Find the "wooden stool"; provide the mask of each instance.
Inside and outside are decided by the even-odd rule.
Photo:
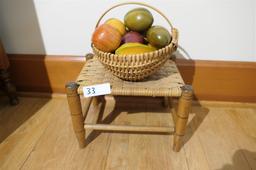
[[[162,68],[154,74],[142,81],[138,82],[132,82],[124,81],[114,76],[106,70],[97,59],[93,58],[93,54],[88,54],[86,58],[86,63],[78,77],[76,82],[67,83],[66,88],[67,97],[71,114],[74,129],[79,145],[81,148],[85,147],[85,129],[103,130],[112,131],[125,131],[148,132],[155,132],[174,133],[173,150],[175,151],[179,151],[182,145],[182,137],[184,136],[190,110],[193,93],[192,87],[188,85],[185,85],[183,80],[175,64],[172,60],[168,60]],[[83,93],[83,87],[103,83],[111,83],[111,95],[116,96],[118,95],[123,96],[141,96],[164,97],[165,104],[169,104],[171,97],[179,97],[179,101],[177,111],[172,114],[173,120],[173,127],[138,126],[99,124],[85,124],[84,121],[93,98],[95,104],[99,103],[99,97],[85,98],[88,100],[85,105],[85,112],[83,115],[80,97]]]

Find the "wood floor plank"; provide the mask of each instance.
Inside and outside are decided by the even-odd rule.
[[[15,107],[10,109],[16,112],[30,112],[37,111],[15,131],[7,138],[0,144],[0,169],[8,169],[13,170],[18,169],[21,167],[28,157],[48,125],[51,120],[53,113],[52,111],[56,105],[60,101],[49,101],[48,103],[45,101],[40,99],[43,103],[37,101],[33,101],[37,99],[25,98],[21,98],[21,104]],[[34,110],[33,107],[37,107],[35,103],[41,104],[41,108],[38,110]]]
[[[117,133],[100,133],[96,131],[87,131],[87,147],[83,149],[79,149],[73,130],[67,103],[65,99],[57,99],[21,98],[20,105],[12,107],[0,104],[0,130],[3,141],[0,145],[0,169],[8,170],[23,169],[52,169],[56,170],[60,169],[111,170],[140,170],[144,169],[149,170],[201,170],[213,169],[216,170],[239,170],[256,169],[256,128],[255,124],[256,118],[256,109],[250,105],[246,106],[231,104],[226,105],[222,104],[218,106],[216,103],[202,106],[196,105],[193,108],[192,114],[185,138],[185,143],[180,152],[172,152],[173,136],[161,134]],[[170,121],[171,116],[166,109],[162,107],[159,99],[153,102],[148,99],[144,101],[143,99],[129,98],[129,100],[121,100],[116,103],[113,98],[108,97],[105,109],[101,109],[101,104],[97,107],[91,107],[85,122],[94,123],[97,121],[100,111],[102,114],[101,123],[144,125],[166,126],[170,125]]]

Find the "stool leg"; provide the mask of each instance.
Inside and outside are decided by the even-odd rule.
[[[185,131],[188,119],[189,114],[191,107],[193,93],[192,86],[186,85],[182,87],[182,94],[180,98],[179,99],[178,108],[176,117],[175,130],[174,139],[173,150],[177,152],[179,151],[182,145],[182,139],[185,133]]]
[[[79,144],[80,149],[85,147],[85,133],[84,122],[84,118],[82,113],[81,102],[79,94],[77,92],[78,86],[75,82],[71,82],[67,84],[66,85],[66,90],[67,98],[71,115],[73,126],[74,131]]]

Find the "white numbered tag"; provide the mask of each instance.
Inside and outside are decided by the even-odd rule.
[[[110,83],[103,83],[105,84],[100,84],[89,86],[84,86],[83,89],[83,93],[85,97],[89,97],[103,95],[112,93],[111,92]]]

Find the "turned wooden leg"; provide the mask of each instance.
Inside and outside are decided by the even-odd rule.
[[[177,152],[179,151],[182,145],[182,139],[185,133],[185,131],[188,119],[189,114],[191,107],[193,93],[192,86],[186,85],[182,87],[182,94],[180,98],[179,99],[178,107],[177,111],[175,127],[174,139],[173,150]]]
[[[6,91],[9,98],[10,104],[13,105],[17,105],[19,103],[16,92],[16,88],[11,82],[9,73],[5,68],[3,71],[2,69],[0,73],[1,79],[2,79],[4,84],[5,90]]]
[[[66,90],[67,98],[71,115],[73,126],[74,131],[78,141],[80,148],[84,148],[85,146],[85,136],[84,121],[84,117],[82,112],[80,96],[79,95],[77,92],[78,86],[75,82],[71,82],[66,84]]]

